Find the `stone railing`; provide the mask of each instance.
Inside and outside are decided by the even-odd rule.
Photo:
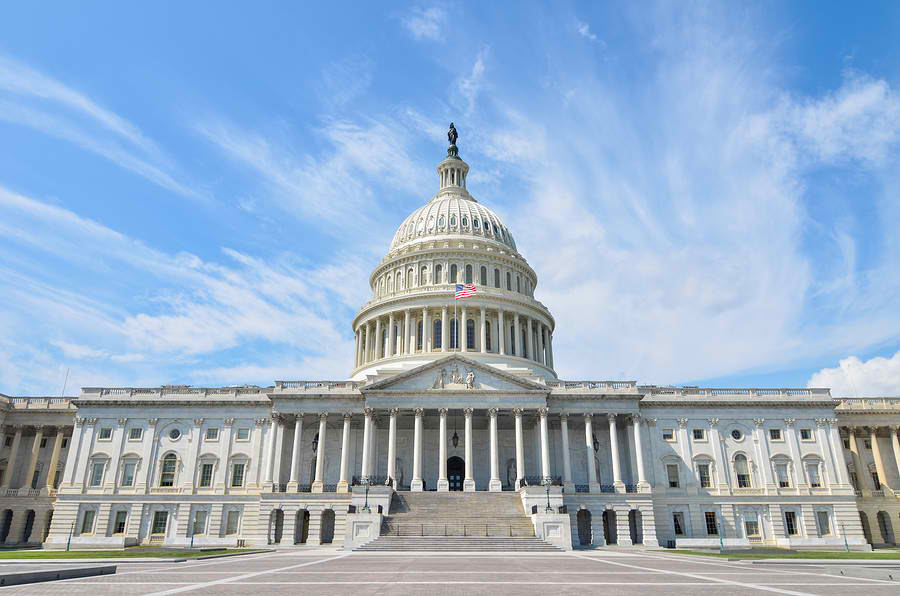
[[[333,392],[340,393],[355,390],[364,384],[363,382],[349,381],[276,381],[274,388],[275,392],[285,392],[294,393],[300,391],[307,391],[316,393],[325,392]]]
[[[635,381],[547,381],[547,386],[555,390],[570,391],[628,391],[637,392],[637,385]]]
[[[710,397],[727,396],[770,397],[791,397],[804,396],[830,398],[830,390],[826,388],[712,388],[690,387],[663,387],[652,386],[644,388],[652,395],[666,395],[687,397],[704,396]]]
[[[156,388],[135,388],[127,387],[117,388],[87,387],[82,389],[82,396],[121,397],[133,397],[137,396],[158,397],[169,395],[203,397],[219,395],[253,395],[264,393],[272,388],[265,388],[254,386],[209,388],[185,386],[164,386]]]
[[[883,398],[841,398],[839,403],[835,408],[839,411],[858,411],[862,412],[885,411],[900,411],[900,397],[887,397]]]
[[[15,409],[70,409],[74,410],[75,406],[71,403],[74,398],[70,397],[9,397],[10,406]]]

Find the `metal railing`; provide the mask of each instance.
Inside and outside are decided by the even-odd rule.
[[[540,476],[526,476],[524,479],[525,485],[534,487],[535,486],[539,487],[543,485],[543,478]],[[563,486],[562,477],[557,476],[550,479],[550,486]]]
[[[382,535],[393,536],[422,537],[534,537],[534,530],[532,526],[505,524],[495,524],[491,523],[479,524],[405,524],[385,522],[382,528]]]
[[[387,485],[388,478],[386,475],[376,476],[368,476],[368,482],[369,486],[376,486]],[[362,486],[362,478],[359,476],[353,476],[351,480],[351,486]]]
[[[576,485],[575,486],[575,492],[578,493],[586,493],[590,492],[589,489],[589,485],[583,484],[578,484]]]

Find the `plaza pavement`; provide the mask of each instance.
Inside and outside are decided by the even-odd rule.
[[[811,565],[754,565],[749,563],[638,551],[579,551],[555,554],[429,553],[349,553],[331,549],[281,551],[237,557],[175,563],[118,563],[117,575],[2,588],[1,593],[79,596],[189,594],[194,595],[337,594],[460,594],[535,595],[591,593],[641,595],[685,594],[709,596],[741,594],[841,595],[860,590],[874,596],[900,593],[899,582],[840,577],[825,575],[822,567]],[[54,568],[54,564],[11,564],[0,564],[0,571],[27,568],[35,570]],[[62,566],[90,565],[79,560]]]

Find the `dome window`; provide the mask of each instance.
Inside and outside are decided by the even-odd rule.
[[[445,222],[444,216],[442,214],[439,219],[439,226],[442,230],[444,228]]]
[[[473,226],[475,229],[479,229],[479,222],[478,218],[473,218]]]
[[[428,229],[431,230],[434,228],[434,217],[432,216],[430,216],[428,222]]]
[[[499,234],[498,229],[496,225],[493,225],[493,231],[495,236],[498,236]]]
[[[455,215],[451,215],[450,220],[450,225],[451,227],[455,227],[456,225],[456,217]]]
[[[468,218],[465,216],[463,216],[462,219],[462,227],[466,228],[467,226],[468,228]]]

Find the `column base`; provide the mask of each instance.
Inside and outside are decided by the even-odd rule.
[[[437,482],[437,492],[449,492],[449,481],[446,479],[439,479]]]
[[[296,481],[289,481],[286,486],[286,492],[298,492],[299,490],[299,483]]]
[[[489,483],[489,492],[502,492],[502,482],[498,479],[491,479]]]
[[[521,478],[517,478],[514,484],[515,490],[520,490],[524,485],[524,480]]]
[[[316,481],[312,483],[311,488],[311,493],[323,493],[324,491],[324,483],[321,481]]]
[[[565,482],[563,485],[563,491],[566,493],[575,493],[575,487],[574,483],[570,482]]]
[[[348,481],[344,480],[337,483],[336,492],[339,493],[346,493],[350,492],[349,488],[349,485]]]
[[[589,492],[592,493],[600,493],[602,490],[601,485],[598,483],[590,483],[589,486]]]
[[[463,490],[465,492],[476,492],[475,483],[474,479],[464,479]]]
[[[412,479],[410,487],[411,492],[422,492],[424,487],[423,479]]]
[[[616,481],[613,486],[615,493],[624,494],[626,491],[626,485],[621,481]]]
[[[271,492],[273,491],[274,483],[271,481],[265,481],[262,486],[262,491],[265,492]]]

